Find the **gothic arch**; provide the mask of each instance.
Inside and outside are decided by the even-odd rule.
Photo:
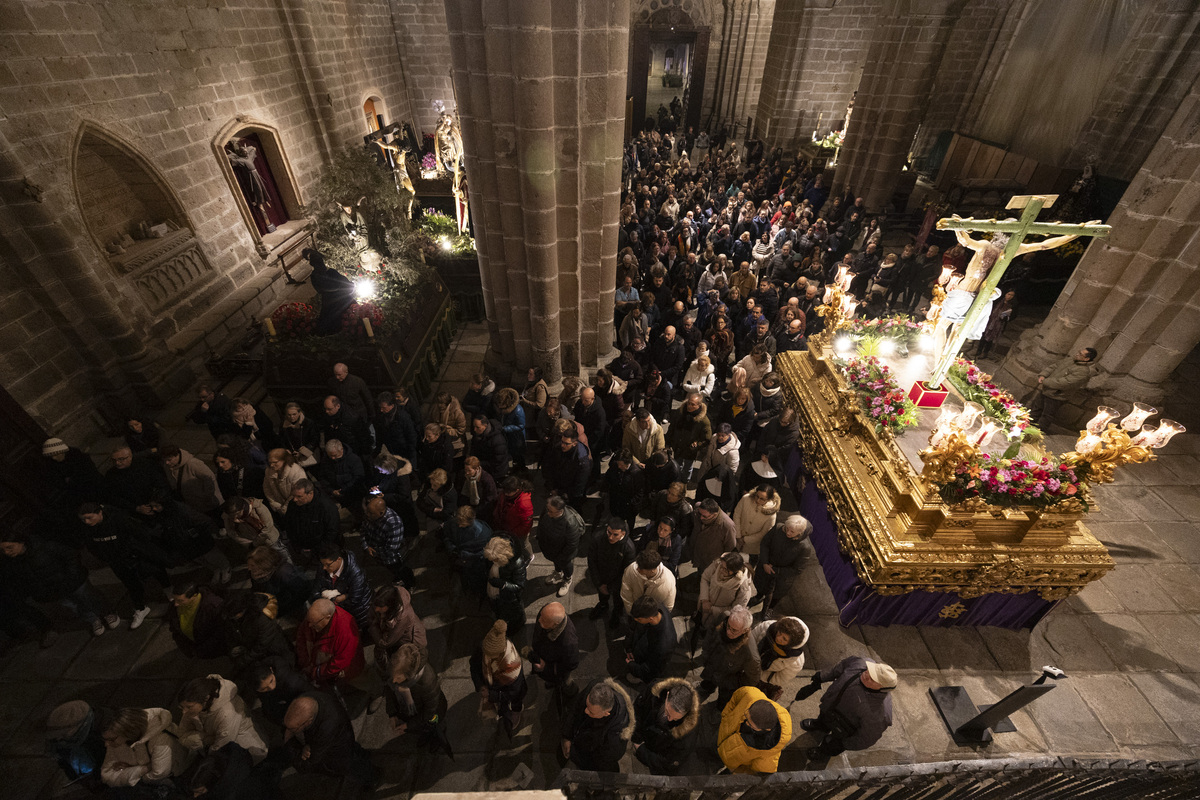
[[[92,121],[84,120],[76,132],[71,155],[72,187],[77,205],[93,243],[102,254],[111,255],[108,247],[115,237],[128,232],[128,225],[141,221],[151,224],[167,222],[178,228],[192,228],[190,220],[178,198],[161,172],[130,141]]]
[[[210,143],[215,157],[246,226],[253,239],[260,254],[265,257],[270,253],[270,248],[259,231],[253,214],[242,193],[236,176],[225,151],[226,144],[236,138],[250,134],[257,135],[263,147],[263,156],[266,160],[276,184],[284,209],[291,220],[303,221],[305,217],[303,197],[278,129],[269,124],[245,115],[239,115],[222,126]]]
[[[368,104],[372,105],[375,114],[382,117],[385,125],[390,122],[389,116],[390,110],[386,101],[382,99],[382,92],[375,88],[371,88],[362,94],[360,105],[365,118],[369,115]],[[368,135],[379,128],[378,123],[372,123],[368,118],[366,122]]]

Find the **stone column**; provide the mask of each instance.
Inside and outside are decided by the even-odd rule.
[[[1044,366],[1088,346],[1098,348],[1103,375],[1077,405],[1064,410],[1058,421],[1064,425],[1091,415],[1088,410],[1101,403],[1127,409],[1134,400],[1158,404],[1163,398],[1163,382],[1200,341],[1200,80],[1195,82],[1108,221],[1114,227],[1109,237],[1091,244],[1051,312],[1039,328],[1027,331],[996,374],[1011,389],[1032,388]]]
[[[730,123],[732,133],[740,139],[745,136],[747,118],[755,113],[767,57],[775,0],[723,0],[722,22],[717,52],[718,54],[711,109],[706,108],[703,119],[710,128],[717,128],[722,123]]]
[[[612,348],[625,83],[630,12],[628,0],[604,3],[581,0],[445,0],[453,67],[486,308],[494,355],[518,375],[531,365],[540,366],[551,383],[600,362]]]
[[[864,199],[869,212],[878,212],[888,206],[918,126],[929,102],[933,80],[948,42],[949,34],[965,0],[942,0],[919,3],[902,0],[888,0],[880,11],[877,24],[869,49],[853,112],[835,174],[833,189],[835,193],[849,188]]]

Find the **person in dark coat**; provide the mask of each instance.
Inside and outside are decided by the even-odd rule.
[[[226,655],[228,651],[223,620],[223,598],[208,587],[203,588],[192,582],[181,582],[171,588],[172,599],[167,612],[167,623],[177,646],[182,653],[190,658],[211,659]]]
[[[269,610],[273,605],[267,594],[242,591],[232,596],[224,605],[223,610],[225,630],[225,640],[237,672],[242,673],[254,664],[272,658],[280,658],[290,665],[294,662],[293,649],[290,642]]]
[[[562,750],[563,756],[581,770],[604,772],[619,772],[621,758],[625,753],[635,728],[635,718],[632,701],[625,689],[610,678],[593,683],[577,697],[572,710],[564,716],[561,727]]]
[[[755,594],[747,604],[751,607],[763,601],[764,615],[769,618],[772,610],[782,599],[789,596],[793,585],[805,563],[815,557],[809,537],[813,527],[806,518],[794,513],[781,523],[776,525],[765,535],[760,544],[759,560],[754,574]]]
[[[495,615],[507,622],[511,629],[520,630],[526,622],[522,595],[526,580],[527,561],[523,551],[510,535],[496,533],[485,546],[482,554],[488,563],[487,583],[485,590]]]
[[[325,455],[318,464],[315,471],[318,483],[325,494],[341,506],[355,514],[359,513],[362,500],[366,492],[364,466],[359,455],[338,439],[326,439]]]
[[[745,606],[735,606],[708,630],[704,644],[704,664],[698,693],[703,700],[718,690],[718,706],[723,709],[739,687],[756,685],[761,675],[761,667],[756,640],[752,631],[753,617]]]
[[[696,691],[686,679],[670,677],[657,682],[644,688],[635,701],[636,726],[632,739],[634,746],[634,756],[656,775],[675,775],[695,745],[696,729],[699,722],[700,703]]]
[[[300,772],[315,772],[344,778],[351,786],[342,785],[346,796],[355,796],[354,790],[364,788],[374,781],[374,769],[367,753],[356,741],[350,718],[340,700],[333,695],[322,691],[309,691],[294,699],[289,706],[284,718],[285,743],[293,752],[293,766]]]
[[[599,619],[607,612],[610,601],[614,599],[610,624],[615,625],[620,623],[623,611],[619,596],[625,568],[636,559],[636,550],[624,521],[614,517],[609,520],[605,531],[600,532],[593,541],[588,554],[588,573],[599,594],[597,604],[590,614],[591,619]]]
[[[666,489],[671,483],[684,481],[684,475],[679,465],[667,450],[659,450],[653,454],[644,467],[644,489],[647,496]]]
[[[547,499],[545,512],[539,519],[536,535],[542,554],[553,563],[555,571],[548,579],[549,583],[558,585],[557,596],[565,596],[569,591],[575,568],[574,562],[586,525],[578,512],[568,504],[560,494]]]
[[[276,598],[279,616],[292,616],[303,610],[311,594],[311,583],[291,562],[287,561],[284,554],[276,548],[264,545],[255,548],[247,555],[247,565],[250,575],[252,589],[257,592],[270,594]]]
[[[372,440],[367,420],[347,409],[336,395],[330,395],[325,398],[323,405],[324,412],[317,423],[327,445],[330,439],[340,440],[354,455],[372,453]]]
[[[571,674],[580,664],[579,640],[573,623],[560,602],[550,602],[543,606],[535,619],[531,648],[527,657],[531,664],[533,673],[541,678],[548,688],[558,689],[569,687],[571,682]]]
[[[390,658],[390,678],[385,691],[386,710],[392,725],[392,732],[397,736],[408,734],[416,735],[431,751],[444,736],[437,737],[437,730],[440,726],[444,731],[446,712],[448,704],[437,673],[429,663],[426,649],[418,644],[410,642],[401,645]]]
[[[93,503],[84,503],[79,507],[80,537],[87,549],[101,561],[110,567],[129,593],[134,610],[130,628],[134,629],[141,626],[150,611],[146,598],[144,579],[152,576],[163,588],[170,587],[171,581],[165,570],[169,557],[150,541],[145,528],[120,509]]]
[[[252,463],[249,446],[244,440],[230,436],[223,436],[218,445],[213,461],[213,466],[218,488],[223,498],[242,497],[265,498],[263,487],[265,475],[265,468]]]
[[[398,406],[392,393],[384,392],[379,394],[376,400],[377,414],[375,418],[376,447],[375,454],[385,447],[390,453],[411,461],[416,455],[418,434],[416,427],[408,412]]]
[[[620,450],[611,459],[609,468],[604,477],[605,492],[608,497],[610,514],[626,521],[629,530],[633,530],[637,516],[645,499],[645,482],[642,468],[635,464],[632,453],[628,450]]]
[[[237,428],[233,422],[232,416],[233,412],[232,401],[222,393],[216,392],[207,385],[201,385],[197,391],[198,400],[192,411],[188,414],[187,419],[195,423],[207,426],[214,440],[224,434],[237,433]]]
[[[130,512],[148,503],[157,490],[167,489],[166,477],[157,459],[146,457],[135,457],[129,447],[119,447],[112,452],[111,457],[113,464],[106,472],[102,481],[102,492],[105,502]]]
[[[337,543],[340,539],[340,519],[337,506],[308,479],[300,479],[294,484],[292,498],[284,515],[282,526],[295,556],[307,559],[324,542]]]
[[[831,758],[847,750],[864,750],[877,742],[892,722],[892,704],[889,692],[898,684],[896,671],[888,665],[851,656],[830,668],[814,674],[810,685],[798,690],[797,699],[803,699],[818,689],[822,683],[831,683],[820,700],[820,713],[817,718],[801,720],[802,729],[822,734],[821,744],[808,750],[809,760],[821,760]]]
[[[683,539],[676,531],[677,524],[675,519],[669,516],[665,516],[645,526],[642,530],[637,545],[639,551],[643,550],[652,545],[656,547],[659,553],[662,565],[669,569],[678,579],[678,570],[682,555]]]
[[[1,576],[14,596],[30,597],[35,601],[62,605],[81,619],[97,636],[103,634],[106,626],[111,629],[117,627],[119,619],[110,606],[91,583],[77,551],[56,541],[27,537],[22,533],[9,528],[0,531],[0,554],[4,555]],[[56,636],[44,632],[42,642],[47,647]]]
[[[580,398],[573,407],[572,413],[576,421],[582,425],[589,443],[595,453],[599,453],[605,449],[610,421],[606,414],[603,404],[597,400],[595,388],[588,387],[581,390]]]
[[[626,666],[628,671],[627,680],[633,683],[654,681],[663,673],[678,642],[671,613],[661,602],[649,596],[643,596],[634,602],[630,610],[631,626],[626,641]]]
[[[653,367],[658,370],[664,380],[674,386],[678,385],[687,361],[687,354],[681,341],[676,335],[676,329],[672,326],[667,326],[650,347],[650,362]]]
[[[323,255],[310,248],[306,248],[302,254],[313,267],[310,278],[313,287],[320,299],[320,312],[314,329],[317,335],[327,335],[337,333],[342,329],[342,317],[354,302],[355,291],[353,282],[341,273],[326,266]]]
[[[372,593],[363,570],[355,554],[331,542],[325,542],[316,551],[320,566],[313,581],[313,598],[325,597],[352,614],[361,632],[369,629]]]
[[[364,418],[370,418],[376,409],[371,393],[365,381],[360,376],[351,374],[347,365],[339,362],[332,367],[332,375],[326,383],[326,388],[329,393],[338,397],[344,406],[353,413]],[[393,395],[389,392],[386,396],[394,403]]]
[[[587,446],[579,441],[575,426],[571,426],[563,433],[556,446],[552,444],[548,445],[541,459],[541,468],[546,489],[553,495],[563,496],[577,511],[581,511],[587,495],[587,486],[593,471],[593,462]]]
[[[480,415],[472,419],[472,436],[468,454],[477,458],[495,481],[500,481],[508,475],[510,456],[504,435],[500,428],[490,419]]]
[[[483,468],[481,460],[472,455],[464,460],[463,467],[456,476],[455,487],[459,500],[459,505],[470,505],[476,512],[477,517],[492,523],[491,513],[499,493],[496,480]]]
[[[98,502],[104,499],[102,478],[91,457],[57,438],[50,438],[42,445],[49,478],[50,498],[55,504],[73,510],[82,502]]]
[[[437,469],[443,469],[449,474],[454,474],[454,448],[449,436],[438,423],[428,423],[424,429],[424,435],[417,448],[417,460],[421,468],[427,473]]]
[[[293,665],[292,657],[269,656],[251,667],[247,678],[260,702],[263,716],[272,723],[282,727],[287,710],[293,700],[306,692],[311,691],[311,685]]]

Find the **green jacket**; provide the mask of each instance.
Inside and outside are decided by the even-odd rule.
[[[1096,371],[1094,362],[1080,363],[1072,357],[1066,357],[1057,362],[1046,372],[1042,373],[1042,390],[1046,396],[1055,399],[1066,399],[1069,391],[1085,387]]]

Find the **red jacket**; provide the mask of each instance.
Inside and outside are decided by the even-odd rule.
[[[492,519],[493,526],[496,530],[507,532],[517,540],[523,542],[529,535],[532,523],[533,511],[531,494],[524,491],[519,491],[515,498],[510,498],[502,492],[495,501]]]
[[[296,640],[297,662],[302,671],[318,685],[325,685],[338,680],[351,680],[361,673],[365,665],[357,624],[350,613],[338,606],[326,630],[316,634],[307,621],[303,621],[297,629]]]

